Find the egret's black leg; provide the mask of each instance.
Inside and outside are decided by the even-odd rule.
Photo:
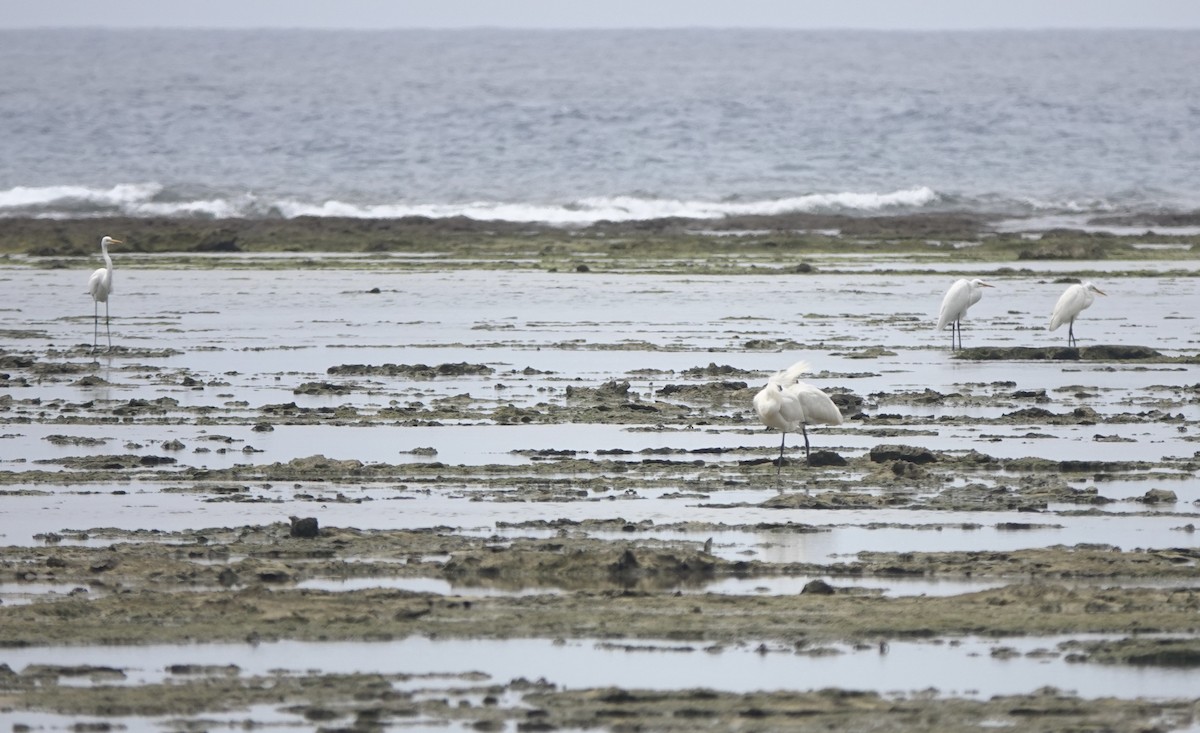
[[[98,345],[98,302],[94,300],[94,335],[92,352],[94,353]]]
[[[784,446],[786,439],[786,432],[781,432],[781,443],[779,457],[777,463],[777,479],[778,479],[783,460]]]
[[[110,327],[109,308],[107,300],[106,303],[106,331],[108,343],[108,350],[111,351],[111,332]]]
[[[801,423],[802,433],[804,438],[806,463],[807,465],[809,463],[810,451],[810,447],[805,425],[804,423]]]

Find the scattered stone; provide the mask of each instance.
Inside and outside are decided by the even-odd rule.
[[[1175,504],[1178,500],[1176,493],[1170,490],[1156,488],[1148,491],[1141,497],[1137,500],[1142,503],[1154,505],[1155,504]]]
[[[301,538],[316,538],[319,534],[318,519],[310,517],[302,518],[293,516],[289,518],[291,523],[290,528],[290,536]]]
[[[304,382],[293,390],[293,394],[320,395],[340,395],[347,394],[353,391],[353,385],[341,384],[326,382]]]
[[[45,435],[43,439],[55,445],[65,446],[69,445],[74,446],[93,447],[103,445],[109,442],[104,438],[99,438],[75,436],[70,436],[58,434]]]
[[[899,478],[914,480],[919,480],[929,476],[929,472],[916,463],[902,460],[897,460],[892,463],[891,467],[893,474]]]
[[[177,459],[165,456],[152,456],[148,455],[140,457],[138,461],[139,465],[147,467],[153,467],[165,465],[169,465],[177,463]]]
[[[102,573],[113,570],[120,565],[120,559],[115,555],[111,555],[89,565],[89,572],[94,573]]]
[[[1087,360],[1099,361],[1118,360],[1140,360],[1161,358],[1163,355],[1158,351],[1149,347],[1133,345],[1098,345],[1081,348],[1081,357]]]
[[[682,371],[681,376],[692,379],[726,377],[753,377],[757,373],[737,368],[729,365],[718,365],[711,361],[706,367],[694,367]]]
[[[432,447],[418,447],[405,451],[398,451],[401,453],[418,456],[429,456],[431,457],[439,455],[437,449]]]
[[[595,388],[567,386],[565,392],[567,398],[576,398],[592,396],[602,398],[614,398],[623,399],[627,398],[631,387],[630,382],[623,380],[611,380]]]
[[[261,582],[275,584],[287,583],[293,580],[293,575],[288,567],[280,563],[265,563],[258,568],[256,574],[257,579]]]
[[[808,465],[812,467],[844,466],[848,465],[846,459],[836,452],[826,450],[811,451],[808,460]]]
[[[851,417],[859,415],[863,412],[864,398],[851,392],[831,392],[829,396],[844,417]]]
[[[491,375],[495,370],[486,365],[461,362],[441,364],[433,367],[422,364],[411,365],[385,364],[377,366],[356,364],[329,367],[326,372],[331,375],[368,376],[396,376],[417,379],[433,379],[450,376]]]
[[[954,356],[958,359],[978,361],[1005,360],[1125,361],[1140,360],[1164,360],[1163,354],[1148,347],[1129,345],[1098,345],[1080,348],[1056,346],[1038,347],[972,347],[959,350]]]
[[[894,461],[904,461],[916,464],[925,464],[937,461],[936,456],[928,449],[905,445],[880,445],[872,448],[869,453],[870,460],[877,463],[888,463]]]
[[[805,584],[802,590],[802,594],[815,595],[835,595],[835,589],[825,581],[821,579],[814,579]]]

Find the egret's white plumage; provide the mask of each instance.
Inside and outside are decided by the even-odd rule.
[[[94,334],[93,351],[95,351],[98,340],[98,306],[101,301],[106,304],[106,331],[108,335],[108,344],[111,351],[111,332],[109,328],[109,319],[108,300],[113,288],[113,264],[108,252],[108,246],[112,244],[122,244],[121,240],[117,240],[105,235],[100,242],[105,267],[99,268],[92,273],[88,283],[88,291],[94,301]]]
[[[969,308],[981,299],[984,287],[994,287],[980,279],[970,279],[958,279],[952,284],[945,294],[940,308],[937,326],[938,331],[944,330],[950,324],[952,332],[952,349],[955,349],[955,332],[958,336],[957,347],[962,348],[961,329],[961,321],[966,315]]]
[[[1073,333],[1073,323],[1077,316],[1084,310],[1091,306],[1095,299],[1095,294],[1107,295],[1090,281],[1084,281],[1068,287],[1059,298],[1053,310],[1048,330],[1053,331],[1065,323],[1069,325],[1068,338],[1068,346],[1073,346],[1077,343]]]
[[[806,362],[798,362],[790,367],[775,373],[769,377],[767,384],[754,396],[753,405],[761,421],[769,428],[782,431],[779,465],[782,464],[784,446],[787,432],[801,432],[804,437],[806,461],[810,451],[806,428],[807,424],[841,425],[842,421],[841,412],[829,396],[818,388],[799,380],[799,376],[811,370]]]

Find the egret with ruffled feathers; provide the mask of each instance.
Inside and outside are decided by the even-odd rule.
[[[801,361],[768,377],[768,383],[754,396],[753,405],[764,426],[781,431],[780,455],[777,464],[777,477],[782,464],[787,432],[801,432],[804,438],[806,463],[809,459],[810,445],[806,428],[808,424],[840,425],[842,421],[841,412],[829,396],[818,388],[799,380],[799,376],[810,371],[809,365]]]

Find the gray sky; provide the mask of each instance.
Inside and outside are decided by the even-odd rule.
[[[920,29],[1151,28],[1200,28],[1200,0],[841,0],[589,0],[0,0],[0,28],[63,27],[204,27],[227,28],[283,27],[312,28],[417,28],[520,27],[525,28],[712,27]]]

